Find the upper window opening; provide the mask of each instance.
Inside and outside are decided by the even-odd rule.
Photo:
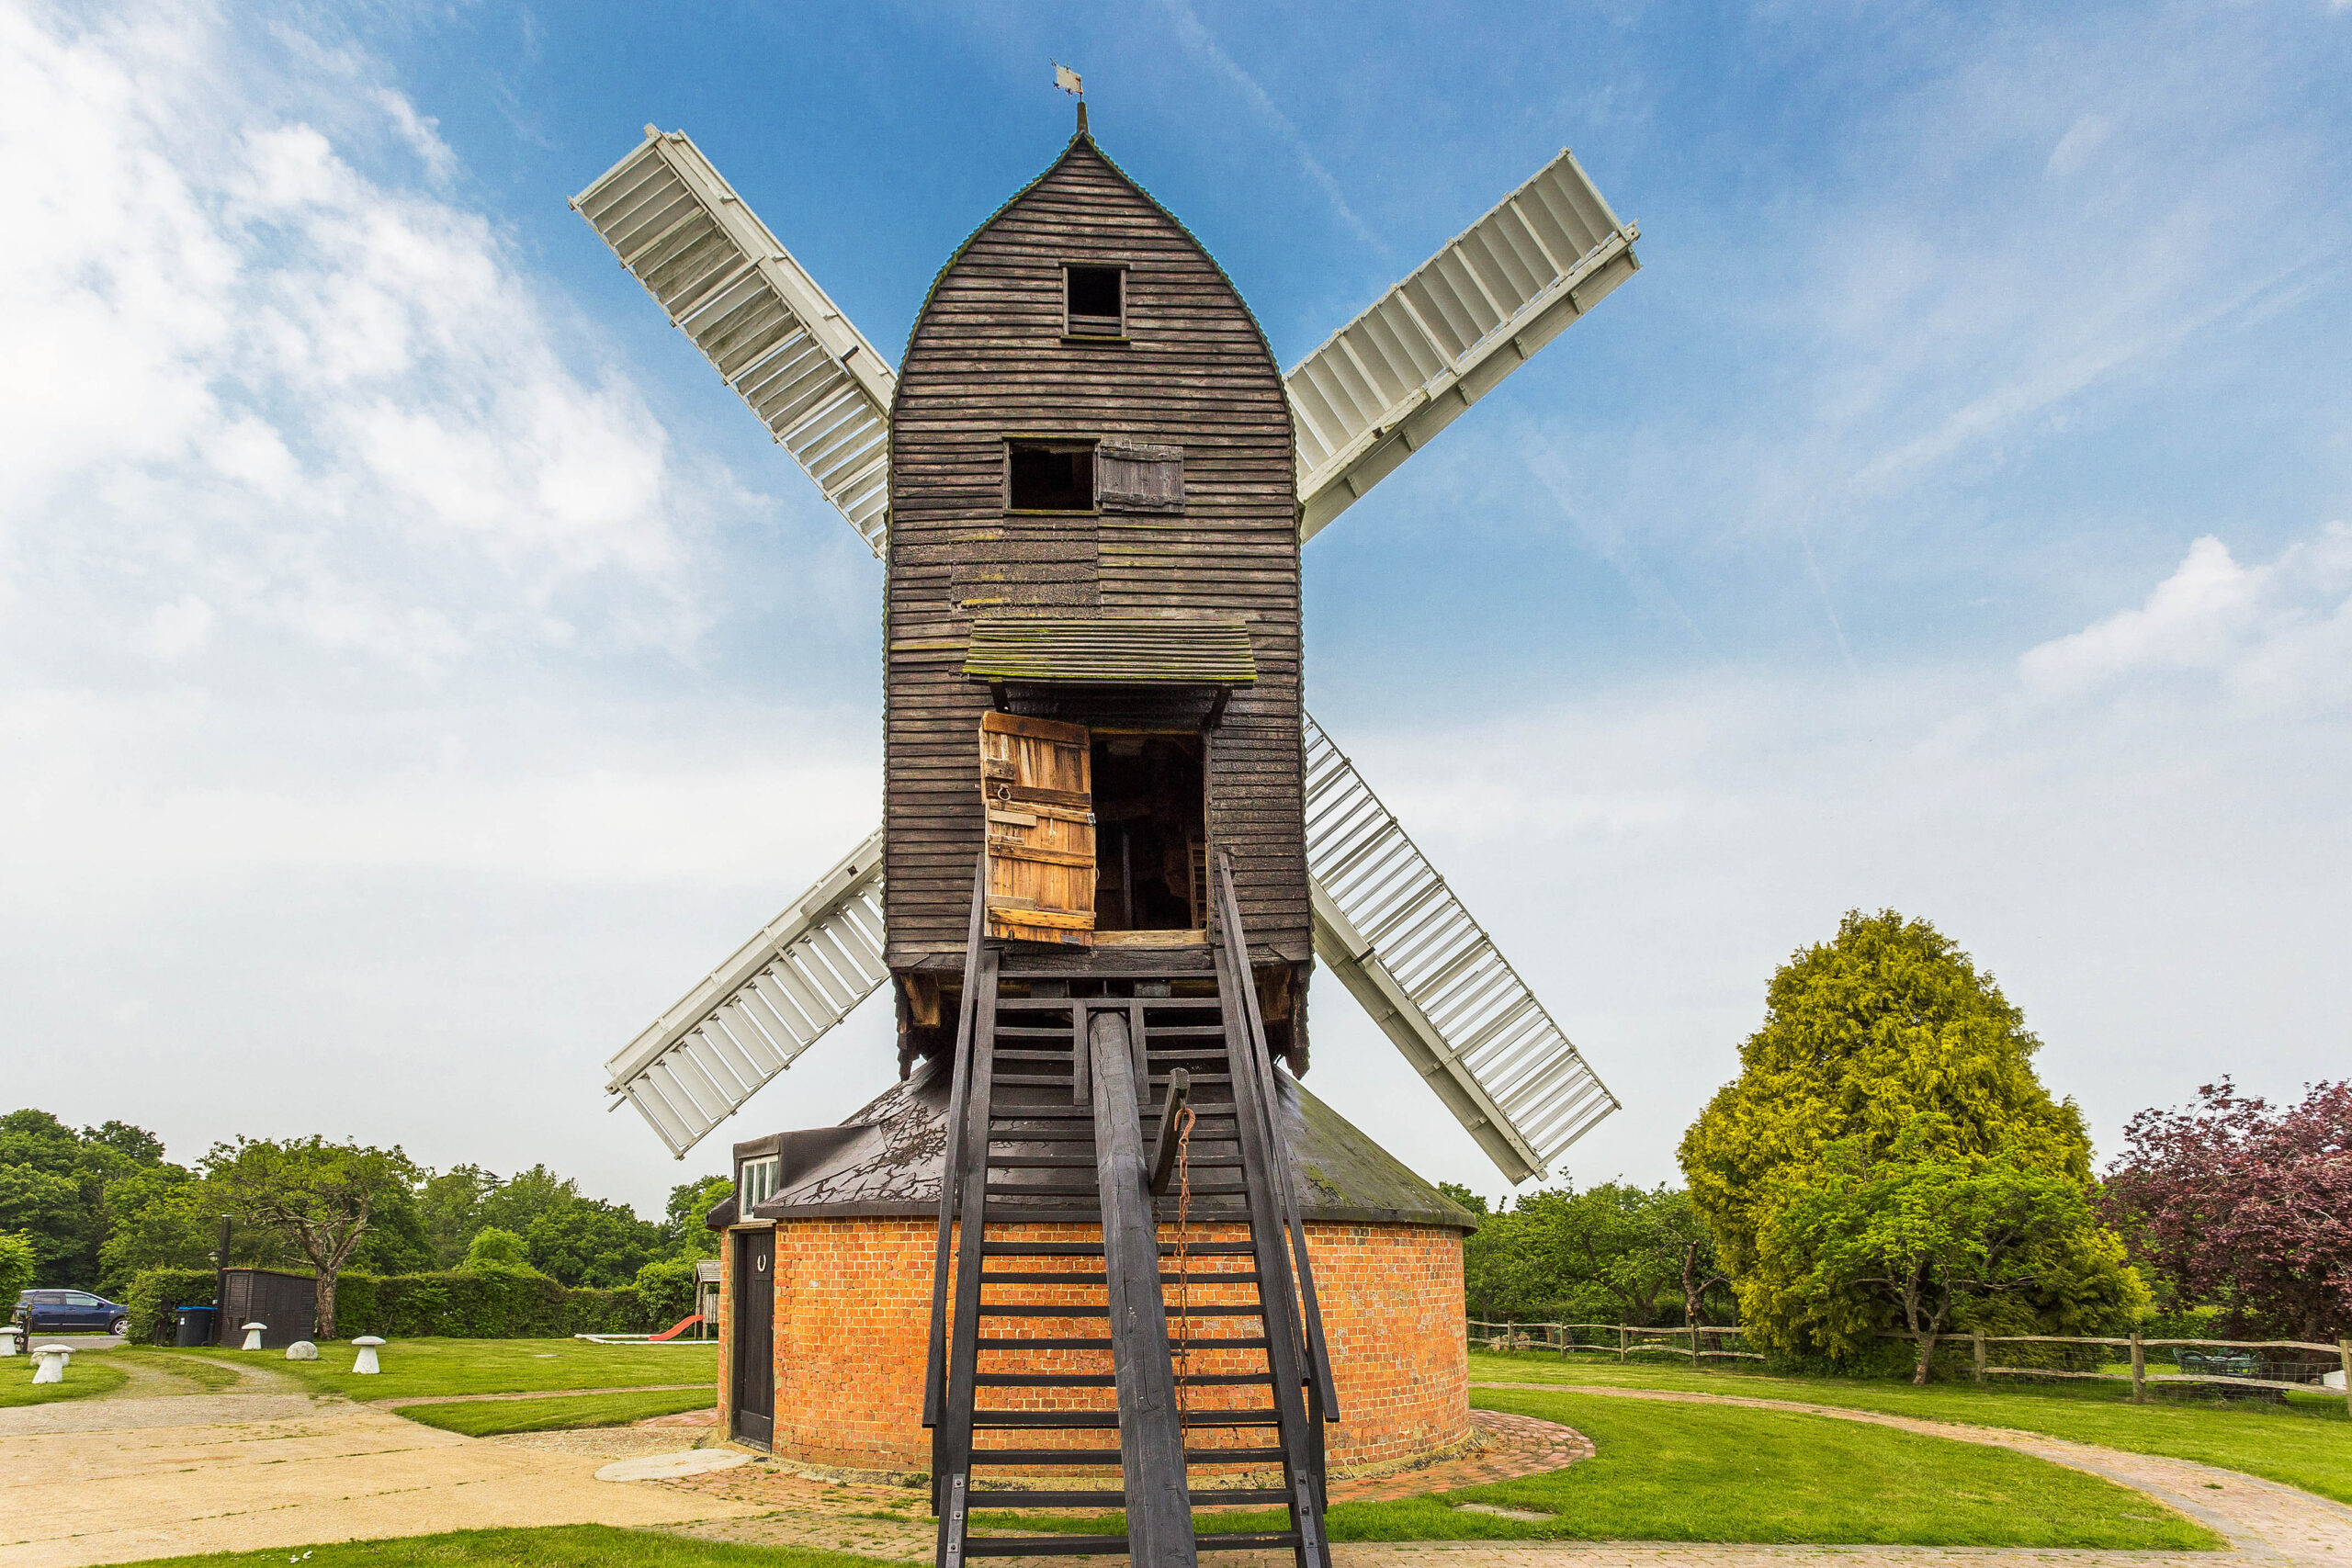
[[[1071,335],[1122,336],[1125,333],[1124,312],[1124,268],[1072,265],[1066,267],[1066,332]]]
[[[1009,443],[1008,508],[1017,512],[1091,513],[1095,507],[1094,445],[1091,444],[1018,442]]]

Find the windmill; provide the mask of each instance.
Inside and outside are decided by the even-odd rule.
[[[1351,762],[1299,704],[1298,548],[1636,269],[1634,238],[1566,151],[1286,374],[1207,252],[1093,143],[1080,103],[1078,133],[943,268],[896,372],[680,130],[647,138],[571,202],[886,565],[886,823],[606,1064],[609,1084],[680,1157],[888,980],[897,1010],[902,1084],[844,1124],[736,1145],[737,1194],[712,1221],[731,1227],[729,1423],[738,1438],[839,1462],[852,1439],[801,1431],[776,1385],[832,1351],[796,1340],[786,1275],[820,1292],[853,1223],[864,1258],[935,1208],[936,1233],[888,1275],[926,1274],[930,1345],[919,1388],[943,1562],[1040,1545],[967,1534],[971,1507],[1125,1506],[1128,1537],[1057,1539],[1161,1563],[1193,1560],[1187,1487],[1290,1508],[1289,1530],[1226,1544],[1288,1545],[1302,1564],[1329,1563],[1319,1524],[1328,1423],[1362,1367],[1329,1348],[1374,1296],[1315,1280],[1353,1266],[1317,1228],[1352,1218],[1453,1235],[1451,1298],[1459,1313],[1459,1241],[1438,1196],[1304,1091],[1306,988],[1315,960],[1331,969],[1510,1181],[1534,1177],[1617,1102]],[[1457,1365],[1429,1414],[1351,1424],[1341,1454],[1434,1441],[1466,1407]],[[880,1375],[871,1351],[808,1387],[833,1429]],[[1114,1467],[1124,1493],[1017,1480]],[[1020,1388],[1024,1409],[981,1407],[981,1389]],[[1195,1337],[1192,1325],[1241,1320],[1260,1334]],[[846,1298],[880,1314],[890,1279]],[[1459,1361],[1458,1316],[1430,1354]],[[906,1396],[874,1390],[880,1424]],[[993,1258],[1059,1259],[1007,1273]]]

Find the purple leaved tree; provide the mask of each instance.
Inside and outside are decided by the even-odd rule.
[[[2244,1328],[2322,1342],[2352,1334],[2352,1079],[2312,1085],[2300,1105],[2278,1110],[2260,1098],[2240,1098],[2227,1077],[2198,1089],[2201,1104],[2187,1109],[2143,1111],[2128,1123],[2126,1151],[2106,1174],[2104,1200],[2111,1222],[2129,1237],[2137,1258],[2188,1302],[2222,1303]]]

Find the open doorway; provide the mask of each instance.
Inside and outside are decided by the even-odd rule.
[[[1091,739],[1093,807],[1097,826],[1096,941],[1118,942],[1118,933],[1170,933],[1157,940],[1183,940],[1206,927],[1206,859],[1203,736],[1196,732],[1159,732],[1095,728]],[[1150,936],[1131,936],[1126,940],[1150,942]]]

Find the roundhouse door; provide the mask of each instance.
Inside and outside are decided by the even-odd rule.
[[[773,1321],[775,1303],[775,1233],[771,1228],[738,1234],[735,1245],[735,1286],[732,1302],[733,1336],[731,1344],[733,1436],[763,1445],[772,1445],[774,1407]]]

